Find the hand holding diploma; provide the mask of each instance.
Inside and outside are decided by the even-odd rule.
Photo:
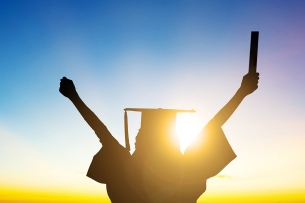
[[[254,92],[258,87],[259,73],[248,73],[248,74],[244,76],[242,80],[241,87],[240,86],[239,91],[244,95],[242,96],[246,96]]]
[[[252,31],[251,34],[250,50],[249,65],[249,70],[248,74],[244,76],[242,82],[241,86],[239,90],[241,91],[244,96],[246,96],[254,92],[258,87],[259,73],[257,73],[257,60],[258,46],[259,32],[257,31]]]

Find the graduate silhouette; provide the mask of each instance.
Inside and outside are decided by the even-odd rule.
[[[150,109],[126,108],[124,116],[126,146],[124,147],[113,137],[106,127],[90,109],[85,104],[80,98],[72,81],[64,77],[61,79],[59,91],[65,96],[71,100],[85,120],[95,132],[102,144],[102,148],[94,157],[87,173],[87,176],[100,183],[106,184],[108,195],[112,203],[195,203],[200,196],[205,192],[207,179],[216,175],[228,164],[233,160],[236,156],[227,140],[221,127],[230,117],[246,96],[254,92],[258,87],[259,73],[256,73],[257,60],[258,40],[259,32],[254,30],[251,34],[249,69],[248,74],[243,77],[240,87],[231,99],[207,124],[199,134],[187,148],[183,155],[180,151],[180,144],[175,130],[176,114],[183,112],[194,112],[194,110],[160,109]],[[128,133],[128,126],[127,111],[136,111],[142,113],[141,122],[141,127],[136,137],[135,150],[131,156]]]
[[[87,176],[100,183],[106,184],[108,195],[112,203],[195,203],[201,194],[205,192],[207,179],[216,175],[229,163],[233,160],[236,156],[227,140],[221,127],[226,122],[246,96],[254,92],[258,87],[259,74],[255,72],[246,74],[243,78],[240,87],[231,99],[207,124],[186,150],[183,155],[180,151],[179,142],[175,130],[176,113],[188,111],[186,110],[164,109],[135,109],[129,108],[125,109],[125,129],[126,147],[123,147],[111,134],[106,127],[99,119],[85,104],[81,99],[78,94],[72,80],[65,77],[61,79],[59,91],[66,97],[70,99],[85,120],[95,132],[101,143],[102,147],[98,153],[94,156],[88,171]],[[137,111],[142,113],[141,127],[136,137],[135,148],[134,154],[130,154],[129,149],[127,111]]]

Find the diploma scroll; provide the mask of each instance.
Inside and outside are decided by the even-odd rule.
[[[256,73],[257,65],[257,60],[258,46],[259,32],[257,31],[252,31],[251,34],[251,39],[250,50],[249,67],[249,72],[247,73]]]

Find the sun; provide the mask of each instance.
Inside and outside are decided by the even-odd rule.
[[[194,139],[202,129],[203,125],[202,121],[195,115],[192,113],[185,113],[183,114],[177,115],[176,127],[176,131],[178,136],[180,140],[180,149],[183,154],[184,152],[187,147]]]

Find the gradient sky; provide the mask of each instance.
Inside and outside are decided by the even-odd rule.
[[[130,107],[195,109],[197,113],[178,117],[178,127],[183,128],[189,127],[187,137],[193,137],[233,95],[239,87],[243,75],[247,73],[249,56],[250,31],[260,31],[258,62],[260,77],[259,89],[244,100],[236,112],[223,127],[227,137],[237,156],[217,177],[209,179],[207,191],[202,195],[201,202],[305,202],[305,43],[305,1],[165,1],[60,1],[24,1],[0,0],[0,173],[0,202],[12,201],[25,202],[43,201],[58,202],[107,202],[105,186],[97,183],[85,176],[93,156],[101,147],[94,133],[80,116],[72,104],[58,92],[60,78],[65,76],[73,80],[80,95],[87,104],[100,118],[119,142],[124,145],[123,108]],[[140,116],[136,113],[129,113],[131,144],[139,127]],[[185,126],[185,120],[191,120],[194,126]],[[183,143],[182,149],[188,144]]]

